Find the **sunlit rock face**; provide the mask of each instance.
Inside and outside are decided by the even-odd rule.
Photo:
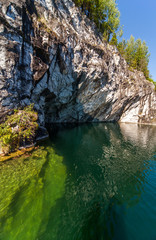
[[[115,121],[156,124],[156,94],[154,90],[154,85],[146,80],[142,73],[136,71],[130,72],[125,61],[120,55],[116,48],[111,46],[104,42],[98,33],[93,23],[80,13],[71,0],[24,0],[12,0],[11,2],[7,0],[1,0],[0,7],[0,115],[1,119],[11,109],[27,105],[34,101],[35,107],[39,114],[39,119],[41,126],[46,123],[59,122]]]

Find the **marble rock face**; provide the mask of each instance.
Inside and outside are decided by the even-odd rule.
[[[95,25],[82,15],[71,0],[12,0],[11,2],[7,0],[1,0],[0,7],[0,117],[1,119],[10,111],[21,106],[25,106],[33,102],[37,111],[38,111],[40,124],[65,122],[114,121],[156,124],[156,94],[153,84],[147,81],[142,73],[135,70],[133,72],[128,70],[128,66],[115,47],[111,46],[102,40],[96,29]]]

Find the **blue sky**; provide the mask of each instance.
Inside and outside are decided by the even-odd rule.
[[[120,20],[121,25],[123,25],[123,38],[128,39],[129,39],[131,34],[136,38],[134,39],[140,38],[145,41],[149,49],[150,54],[151,52],[149,66],[150,74],[151,74],[154,81],[156,81],[156,0],[117,0],[116,2],[121,15]]]

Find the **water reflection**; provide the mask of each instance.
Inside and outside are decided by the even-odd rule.
[[[156,144],[156,126],[151,126],[134,124],[126,123],[120,123],[120,127],[121,131],[122,134],[125,139],[130,141],[134,144],[135,143],[142,147],[150,147],[151,150],[155,148]]]
[[[126,210],[139,204],[141,196],[144,192],[144,187],[149,180],[147,177],[149,172],[150,164],[149,160],[153,156],[156,145],[154,138],[156,135],[156,128],[152,128],[147,126],[140,127],[139,129],[135,128],[135,135],[129,124],[127,130],[125,125],[120,128],[117,124],[87,124],[76,128],[59,132],[55,141],[56,149],[64,156],[64,160],[68,168],[69,176],[66,183],[66,189],[64,201],[64,206],[62,209],[62,217],[67,221],[63,221],[61,227],[64,234],[60,236],[58,232],[59,239],[109,239],[130,239],[127,224],[125,218]],[[132,239],[139,239],[135,229]],[[138,134],[147,138],[143,138],[144,143],[139,139]]]
[[[0,240],[29,240],[99,240],[116,239],[132,240],[155,239],[156,236],[154,228],[156,220],[155,194],[156,188],[155,174],[156,170],[155,160],[156,142],[156,128],[147,126],[108,124],[87,124],[70,129],[66,129],[58,131],[57,135],[48,142],[46,147],[40,148],[27,158],[22,158],[5,163],[0,163],[0,216],[1,220],[0,225]],[[51,149],[53,144],[55,152]]]

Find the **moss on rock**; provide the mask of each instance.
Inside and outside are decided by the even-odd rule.
[[[37,113],[33,110],[33,106],[32,104],[22,109],[24,110],[14,110],[14,114],[11,115],[7,117],[6,121],[0,125],[0,138],[1,152],[5,155],[16,150],[21,146],[28,144],[33,143],[38,127],[38,125],[37,121],[38,117]]]

